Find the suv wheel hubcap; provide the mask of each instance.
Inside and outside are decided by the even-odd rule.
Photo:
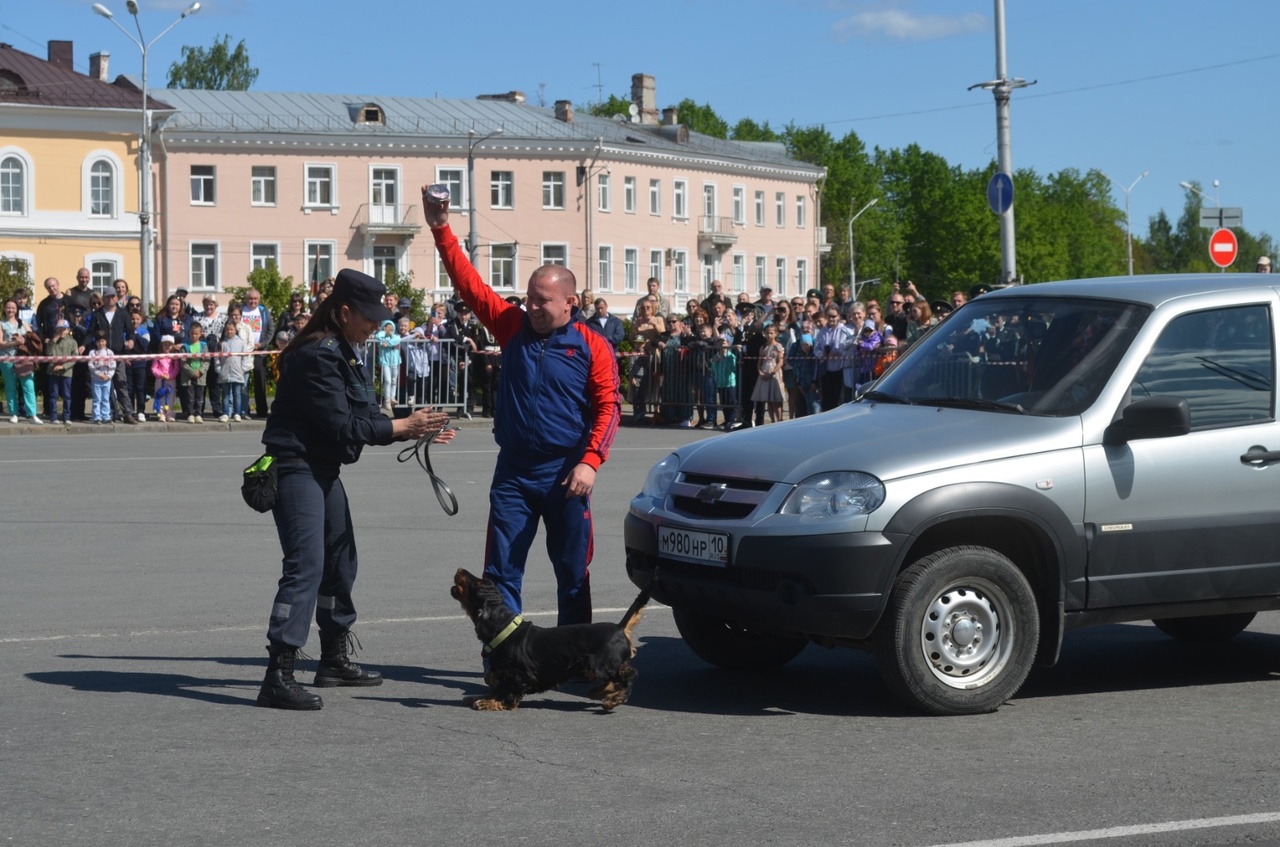
[[[920,632],[920,646],[934,677],[951,687],[965,689],[981,685],[998,675],[1007,661],[1013,642],[1013,633],[1006,631],[1006,622],[1010,620],[1008,600],[998,588],[985,580],[967,579],[947,586],[937,594],[926,610]]]

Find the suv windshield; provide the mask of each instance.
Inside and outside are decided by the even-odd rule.
[[[1091,405],[1151,311],[1147,306],[1109,300],[1029,297],[978,299],[964,306],[912,345],[908,353],[863,396],[867,399],[1054,416],[1078,415]]]

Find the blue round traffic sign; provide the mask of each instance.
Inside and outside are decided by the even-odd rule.
[[[998,215],[1003,215],[1012,207],[1014,191],[1012,180],[1008,174],[1001,172],[997,172],[992,177],[987,187],[987,200],[992,211]]]

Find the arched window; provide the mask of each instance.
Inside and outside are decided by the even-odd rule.
[[[114,216],[114,191],[115,185],[113,168],[110,163],[104,160],[99,160],[93,163],[90,172],[90,215],[95,216],[110,217]]]
[[[16,156],[11,155],[0,159],[0,214],[23,215],[27,214],[26,203],[26,170],[24,162]]]

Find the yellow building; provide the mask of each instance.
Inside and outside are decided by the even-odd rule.
[[[90,268],[93,288],[101,291],[122,276],[138,294],[140,262],[138,143],[142,122],[140,92],[107,82],[108,54],[94,54],[90,60],[90,76],[74,72],[72,42],[50,41],[48,60],[37,57],[0,43],[0,261],[25,260],[35,287],[35,301],[42,297],[41,283],[49,276],[57,277],[66,289],[74,284],[78,268]],[[152,99],[152,110],[169,108]]]

